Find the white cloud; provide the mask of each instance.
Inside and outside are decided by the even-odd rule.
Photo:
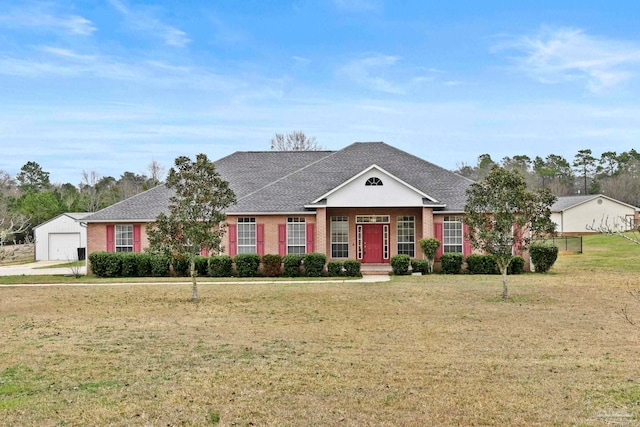
[[[337,69],[338,76],[345,77],[362,87],[379,92],[398,95],[412,94],[428,85],[456,86],[462,82],[452,80],[442,81],[447,72],[438,69],[419,67],[403,63],[401,57],[392,55],[371,54],[352,60]]]
[[[158,19],[150,8],[138,7],[130,6],[119,0],[109,0],[110,5],[119,12],[125,19],[128,26],[135,31],[140,31],[152,37],[161,39],[166,45],[176,47],[186,47],[191,41],[186,32],[165,23]]]
[[[69,34],[87,36],[92,34],[97,29],[90,20],[78,15],[68,15],[57,13],[50,4],[35,3],[31,4],[27,3],[26,5],[7,10],[3,13],[0,13],[0,26],[8,28],[25,28],[64,33]]]
[[[395,65],[401,58],[397,56],[387,55],[372,55],[359,59],[353,60],[339,69],[338,73],[345,76],[354,82],[369,89],[382,92],[394,94],[401,94],[405,93],[405,89],[400,85],[396,84],[385,76],[385,72]]]
[[[520,53],[516,58],[518,66],[525,72],[530,74],[540,82],[549,83],[557,83],[565,81],[577,81],[585,83],[591,92],[602,92],[612,88],[636,76],[640,70],[640,42],[619,41],[595,37],[580,29],[568,28],[550,28],[544,27],[535,35],[519,37],[496,46],[497,51],[509,49]]]

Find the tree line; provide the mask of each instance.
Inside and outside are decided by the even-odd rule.
[[[525,178],[528,188],[535,189],[548,188],[555,196],[565,196],[583,194],[603,194],[634,206],[640,206],[640,153],[634,149],[619,153],[612,151],[603,152],[600,157],[596,157],[591,149],[580,149],[571,161],[559,155],[550,154],[545,157],[537,156],[533,159],[526,155],[507,156],[498,162],[494,161],[488,153],[480,155],[475,166],[468,165],[463,163],[457,165],[456,173],[477,181],[481,180],[488,175],[494,165],[502,166],[506,169],[519,171]]]
[[[89,172],[83,171],[80,183],[76,185],[69,183],[60,184],[51,182],[50,173],[44,170],[37,162],[30,161],[21,167],[20,172],[13,176],[7,172],[0,170],[0,245],[8,242],[22,241],[32,235],[33,228],[64,212],[94,212],[156,186],[162,182],[164,169],[158,162],[152,161],[147,167],[148,175],[126,171],[117,179],[111,176],[102,176],[94,171]]]
[[[23,165],[16,177],[0,169],[0,246],[8,242],[22,241],[31,237],[33,228],[65,212],[94,212],[154,187],[161,183],[166,169],[154,160],[147,167],[148,174],[140,174],[128,171],[123,173],[118,179],[111,176],[102,176],[96,171],[83,171],[81,183],[76,185],[70,183],[56,184],[50,182],[50,173],[44,170],[37,162],[30,161]],[[300,129],[285,134],[277,133],[270,140],[271,150],[284,151],[310,151],[322,149],[315,137],[309,137]]]

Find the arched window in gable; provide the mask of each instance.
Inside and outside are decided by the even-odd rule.
[[[383,184],[382,180],[380,178],[376,177],[371,177],[366,181],[365,186],[382,186]]]

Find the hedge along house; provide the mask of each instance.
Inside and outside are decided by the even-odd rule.
[[[352,144],[339,151],[236,152],[215,162],[217,170],[236,193],[237,203],[226,211],[228,228],[223,241],[223,253],[232,256],[243,253],[280,254],[320,252],[326,254],[328,260],[358,259],[366,267],[384,267],[395,254],[406,254],[413,258],[423,258],[418,242],[420,238],[437,237],[442,243],[439,252],[471,253],[471,246],[464,237],[465,231],[462,220],[467,189],[473,181],[381,142]],[[160,212],[167,212],[171,191],[162,185],[113,205],[84,218],[88,234],[88,254],[97,251],[143,251],[148,245],[145,225],[152,223]]]

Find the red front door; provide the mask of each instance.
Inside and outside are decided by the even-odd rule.
[[[366,224],[362,226],[362,231],[363,239],[362,237],[363,252],[362,263],[383,263],[383,224]]]

